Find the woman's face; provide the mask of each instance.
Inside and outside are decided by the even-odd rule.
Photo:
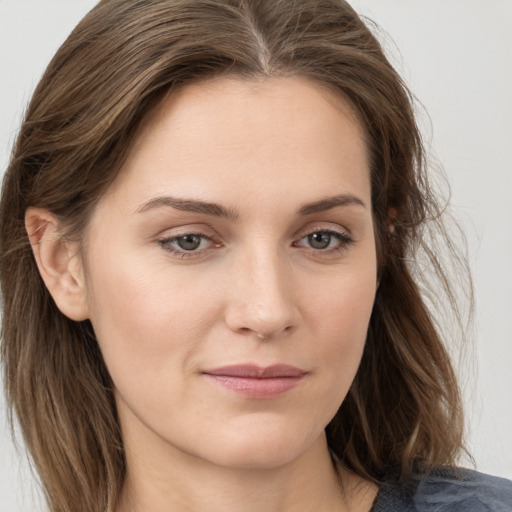
[[[376,259],[371,206],[369,167],[361,127],[347,102],[303,78],[275,78],[264,81],[212,80],[174,92],[146,122],[131,151],[119,178],[98,204],[86,234],[86,262],[88,285],[88,313],[115,386],[121,424],[127,450],[144,456],[177,455],[228,467],[274,467],[290,462],[324,439],[324,429],[346,396],[360,362],[376,288]]]

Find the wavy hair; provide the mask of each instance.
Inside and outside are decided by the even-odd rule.
[[[116,178],[141,123],[158,102],[177,87],[219,76],[235,76],[248,80],[278,76],[300,76],[327,87],[346,98],[357,111],[366,135],[371,165],[372,203],[377,244],[379,285],[361,366],[346,398],[326,430],[332,456],[357,474],[378,483],[393,474],[405,478],[419,463],[425,468],[454,463],[463,445],[462,410],[459,390],[452,366],[426,299],[425,285],[415,263],[420,252],[432,270],[433,302],[442,289],[458,319],[453,290],[441,265],[429,234],[434,230],[447,240],[441,219],[444,203],[429,184],[423,144],[414,116],[412,96],[387,59],[375,35],[344,0],[103,0],[82,20],[52,59],[30,102],[4,178],[0,216],[0,273],[3,302],[2,359],[5,371],[6,394],[36,468],[52,512],[100,512],[115,510],[127,468],[111,382],[89,322],[72,322],[57,309],[38,272],[23,221],[28,206],[46,208],[58,218],[66,235],[80,237],[99,198]]]

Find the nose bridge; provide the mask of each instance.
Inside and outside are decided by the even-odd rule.
[[[234,270],[235,274],[237,295],[230,306],[229,324],[232,329],[238,331],[250,331],[262,338],[269,338],[285,331],[291,330],[297,322],[297,307],[294,298],[291,270],[282,252],[274,243],[259,243],[257,247],[250,248],[245,254],[241,254],[238,264]]]

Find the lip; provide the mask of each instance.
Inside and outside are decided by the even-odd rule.
[[[255,399],[270,399],[281,395],[297,386],[306,375],[308,373],[301,369],[290,365],[278,364],[266,367],[250,364],[221,367],[203,371],[202,374],[207,378],[216,384],[235,392],[245,397]]]

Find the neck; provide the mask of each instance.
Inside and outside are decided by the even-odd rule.
[[[231,468],[221,467],[181,452],[166,455],[161,453],[158,461],[127,451],[127,476],[118,512],[166,512],[170,510],[178,512],[196,512],[207,510],[211,512],[278,512],[335,511],[366,512],[370,509],[376,490],[372,485],[334,465],[329,454],[325,437],[321,436],[308,450],[292,461],[279,467],[265,468]]]

